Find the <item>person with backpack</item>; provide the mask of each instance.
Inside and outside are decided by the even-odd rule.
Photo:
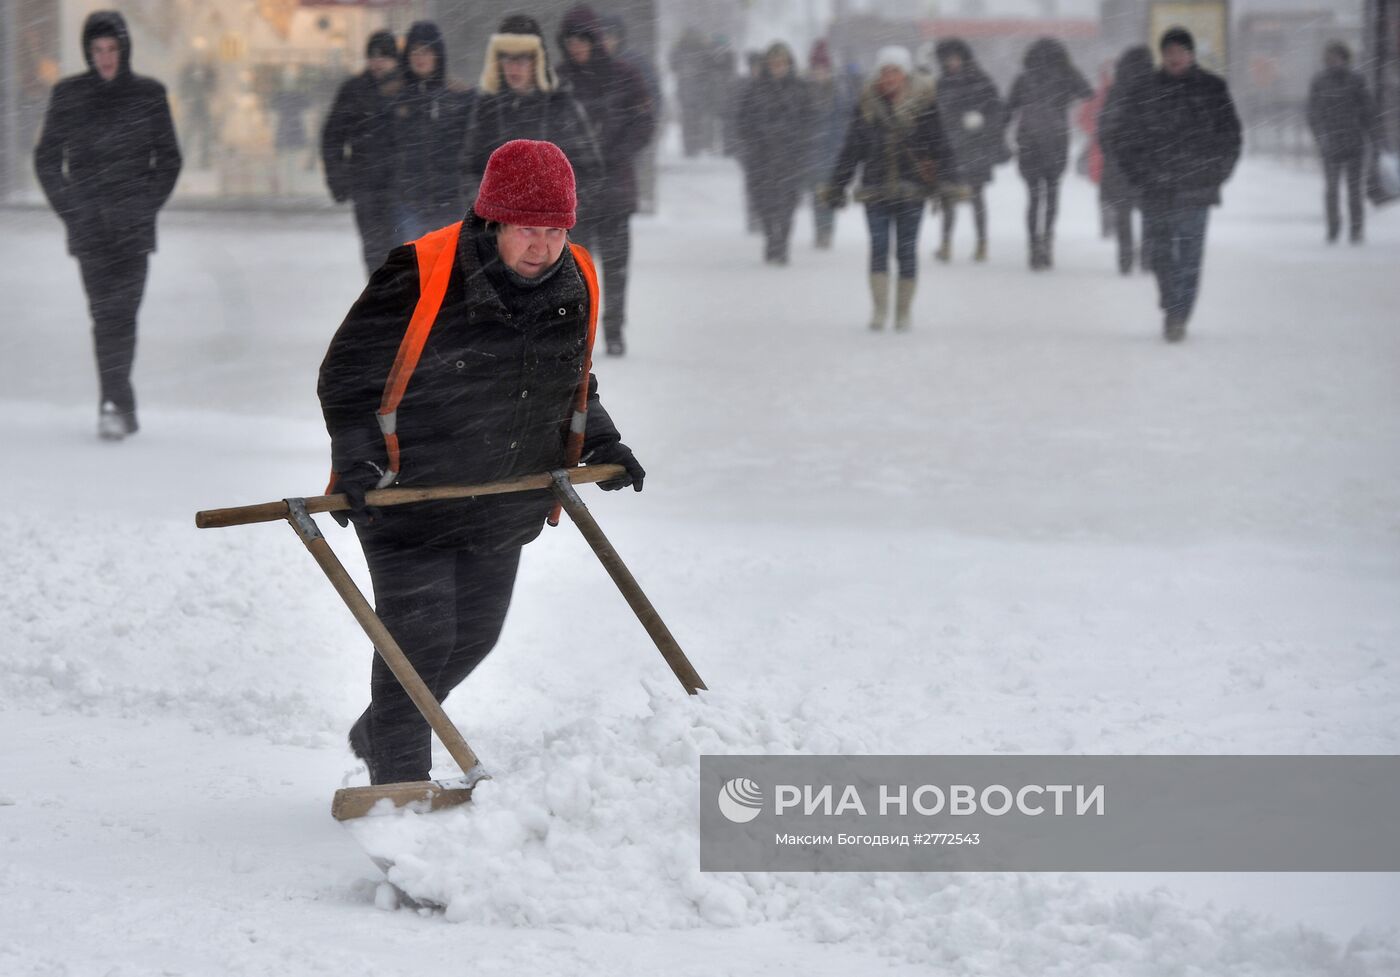
[[[576,220],[577,194],[573,170],[560,148],[548,142],[515,139],[499,148],[488,161],[473,208],[465,218],[391,251],[337,331],[320,368],[318,393],[332,449],[332,491],[345,493],[353,507],[343,519],[354,523],[373,581],[377,613],[440,702],[492,651],[503,627],[523,546],[538,536],[554,502],[547,490],[376,509],[365,502],[373,488],[475,484],[588,463],[619,463],[626,471],[600,487],[641,491],[645,473],[599,401],[589,346],[598,321],[597,280],[589,253],[567,241]],[[376,656],[371,677],[371,703],[349,733],[351,748],[366,763],[373,784],[430,779],[430,729],[388,667]]]
[[[90,310],[100,387],[98,433],[103,440],[120,440],[138,431],[135,396],[131,378],[136,349],[137,315],[145,289],[150,254],[156,250],[156,217],[174,189],[182,164],[165,87],[160,82],[131,72],[131,39],[123,16],[112,11],[97,11],[87,17],[81,31],[82,48],[89,70],[60,80],[53,89],[34,157],[35,171],[46,198],[66,228],[68,252],[77,259]]]

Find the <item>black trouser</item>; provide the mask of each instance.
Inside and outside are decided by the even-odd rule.
[[[1052,240],[1058,207],[1059,175],[1031,174],[1025,176],[1029,192],[1029,200],[1027,214],[1027,226],[1032,242]]]
[[[1345,173],[1350,226],[1352,235],[1359,236],[1364,226],[1364,210],[1362,196],[1363,155],[1358,153],[1350,156],[1331,158],[1324,158],[1325,199],[1328,233],[1329,237],[1334,237],[1340,232],[1341,224],[1339,197],[1341,176]]]
[[[388,193],[358,195],[354,200],[354,210],[356,223],[362,243],[362,253],[367,272],[372,273],[382,265],[390,250],[404,242],[398,238],[395,211]]]
[[[499,553],[477,554],[465,550],[395,545],[363,532],[360,536],[373,583],[377,613],[437,700],[441,703],[491,651],[500,635],[512,593],[520,556],[519,546]],[[428,779],[431,766],[430,728],[383,660],[376,653],[372,667],[369,735],[376,784]]]
[[[795,187],[770,185],[758,194],[755,201],[761,226],[765,239],[765,258],[769,260],[786,259],[789,252],[789,241],[795,213],[799,200],[799,190]]]
[[[976,238],[979,244],[985,243],[986,237],[986,222],[987,214],[983,185],[979,184],[970,187],[970,201],[973,209]],[[942,211],[942,243],[950,245],[956,222],[956,206],[959,198],[953,194],[941,194],[940,203]]]
[[[1121,199],[1112,208],[1118,248],[1119,269],[1126,271],[1132,268],[1134,260],[1134,229],[1133,214],[1135,210],[1141,212],[1141,205],[1132,199]],[[1151,252],[1145,226],[1139,260],[1143,270],[1151,270]]]
[[[134,414],[136,406],[131,377],[136,345],[137,313],[143,296],[148,270],[148,254],[81,254],[78,259],[92,319],[94,342],[100,386],[100,402],[111,402],[123,414]]]
[[[579,222],[571,233],[571,238],[589,250],[594,259],[601,263],[603,310],[602,322],[606,340],[622,340],[625,321],[626,297],[630,251],[630,215],[625,213],[593,216]]]

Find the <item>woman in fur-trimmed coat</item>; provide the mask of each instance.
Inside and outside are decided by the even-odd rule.
[[[877,56],[876,77],[859,99],[839,158],[824,194],[829,205],[837,208],[845,203],[845,189],[859,167],[862,171],[856,199],[864,203],[871,237],[870,281],[873,303],[871,330],[883,330],[889,312],[889,241],[893,232],[898,269],[895,328],[900,331],[910,329],[912,301],[916,285],[918,233],[926,200],[937,191],[940,174],[953,168],[932,85],[915,78],[912,69],[912,57],[906,48],[893,46],[882,49]]]

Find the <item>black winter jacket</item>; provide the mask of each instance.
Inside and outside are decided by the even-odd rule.
[[[780,80],[770,76],[766,70],[744,89],[736,114],[736,126],[740,153],[755,194],[779,197],[796,197],[807,179],[806,164],[812,155],[811,144],[817,134],[817,125],[810,90],[806,82],[792,74]]]
[[[324,124],[321,140],[321,151],[328,186],[333,198],[337,201],[391,192],[395,185],[397,151],[391,109],[394,97],[402,86],[397,74],[384,82],[376,80],[368,70],[346,80],[339,89]]]
[[[1126,96],[1134,111],[1117,114],[1110,122],[1109,132],[1101,133],[1102,144],[1146,203],[1206,206],[1220,203],[1220,187],[1231,175],[1241,151],[1241,125],[1224,80],[1196,66],[1178,78],[1158,69],[1143,84],[1143,90]]]
[[[542,140],[552,142],[563,150],[574,170],[577,184],[590,187],[600,181],[604,170],[601,152],[584,110],[569,93],[562,91],[544,92],[537,90],[521,96],[507,89],[493,94],[478,95],[469,132],[466,170],[475,180],[479,181],[493,152],[506,142],[516,139]]]
[[[67,228],[68,251],[75,256],[95,254],[145,254],[156,250],[155,216],[173,191],[182,163],[164,86],[160,82],[133,74],[130,69],[131,45],[124,20],[115,12],[97,12],[88,17],[82,33],[85,56],[93,37],[115,33],[120,47],[121,65],[116,78],[105,83],[94,69],[59,81],[51,95],[40,140],[34,151],[35,172],[49,202]]]
[[[638,189],[634,158],[652,141],[656,125],[655,110],[643,76],[627,62],[609,58],[595,42],[593,58],[585,65],[574,64],[566,55],[559,71],[562,87],[578,101],[589,119],[602,155],[603,171],[597,175],[588,174],[578,184],[579,218],[585,221],[595,213],[632,214],[638,207]]]
[[[463,84],[446,76],[446,46],[436,26],[426,21],[412,25],[400,57],[403,88],[394,98],[392,113],[397,160],[396,165],[397,199],[412,211],[424,216],[428,227],[445,226],[460,218],[466,208],[463,173],[465,142],[474,93]],[[431,46],[438,56],[433,76],[420,80],[409,67],[410,50],[419,45]]]
[[[482,483],[558,468],[563,464],[567,428],[583,369],[589,306],[585,283],[567,248],[553,276],[536,288],[523,288],[509,281],[479,218],[471,216],[464,223],[445,299],[398,411],[401,472],[397,486],[421,486]],[[320,370],[318,392],[332,445],[332,468],[340,473],[368,460],[384,468],[388,460],[376,415],[393,361],[420,293],[415,250],[411,244],[396,248],[374,275],[333,338]],[[552,505],[551,493],[543,491],[390,508],[368,531],[404,543],[493,551],[525,543],[537,536]],[[596,380],[591,377],[584,455],[618,442],[620,436],[597,397]]]
[[[968,61],[957,73],[943,73],[937,82],[936,99],[951,154],[955,162],[956,174],[949,174],[949,178],[971,186],[980,186],[990,182],[994,165],[1001,161],[1005,143],[1005,108],[994,83],[975,62]]]
[[[1323,157],[1329,159],[1343,159],[1360,155],[1365,151],[1368,138],[1374,138],[1377,120],[1374,103],[1361,74],[1349,68],[1337,67],[1323,70],[1312,80],[1308,105],[1308,119],[1310,128]]]
[[[829,182],[833,191],[842,192],[853,177],[857,166],[862,167],[861,182],[855,197],[863,202],[886,203],[920,200],[936,191],[938,182],[953,170],[954,165],[944,133],[932,87],[911,80],[911,92],[897,107],[870,85],[866,88],[855,107],[842,149]]]
[[[1047,175],[1058,178],[1067,168],[1070,140],[1068,114],[1071,103],[1093,96],[1092,90],[1077,69],[1067,61],[1057,61],[1046,64],[1033,64],[1015,79],[1009,94],[1006,107],[1008,115],[1017,117],[1016,134],[1018,168],[1026,178]]]

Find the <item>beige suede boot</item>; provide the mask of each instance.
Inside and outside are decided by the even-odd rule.
[[[872,273],[869,279],[873,305],[872,316],[868,327],[873,331],[879,331],[883,329],[888,318],[889,310],[890,278],[889,273]]]
[[[908,331],[911,327],[911,309],[917,283],[917,279],[909,279],[901,277],[897,282],[895,325],[896,331]]]

